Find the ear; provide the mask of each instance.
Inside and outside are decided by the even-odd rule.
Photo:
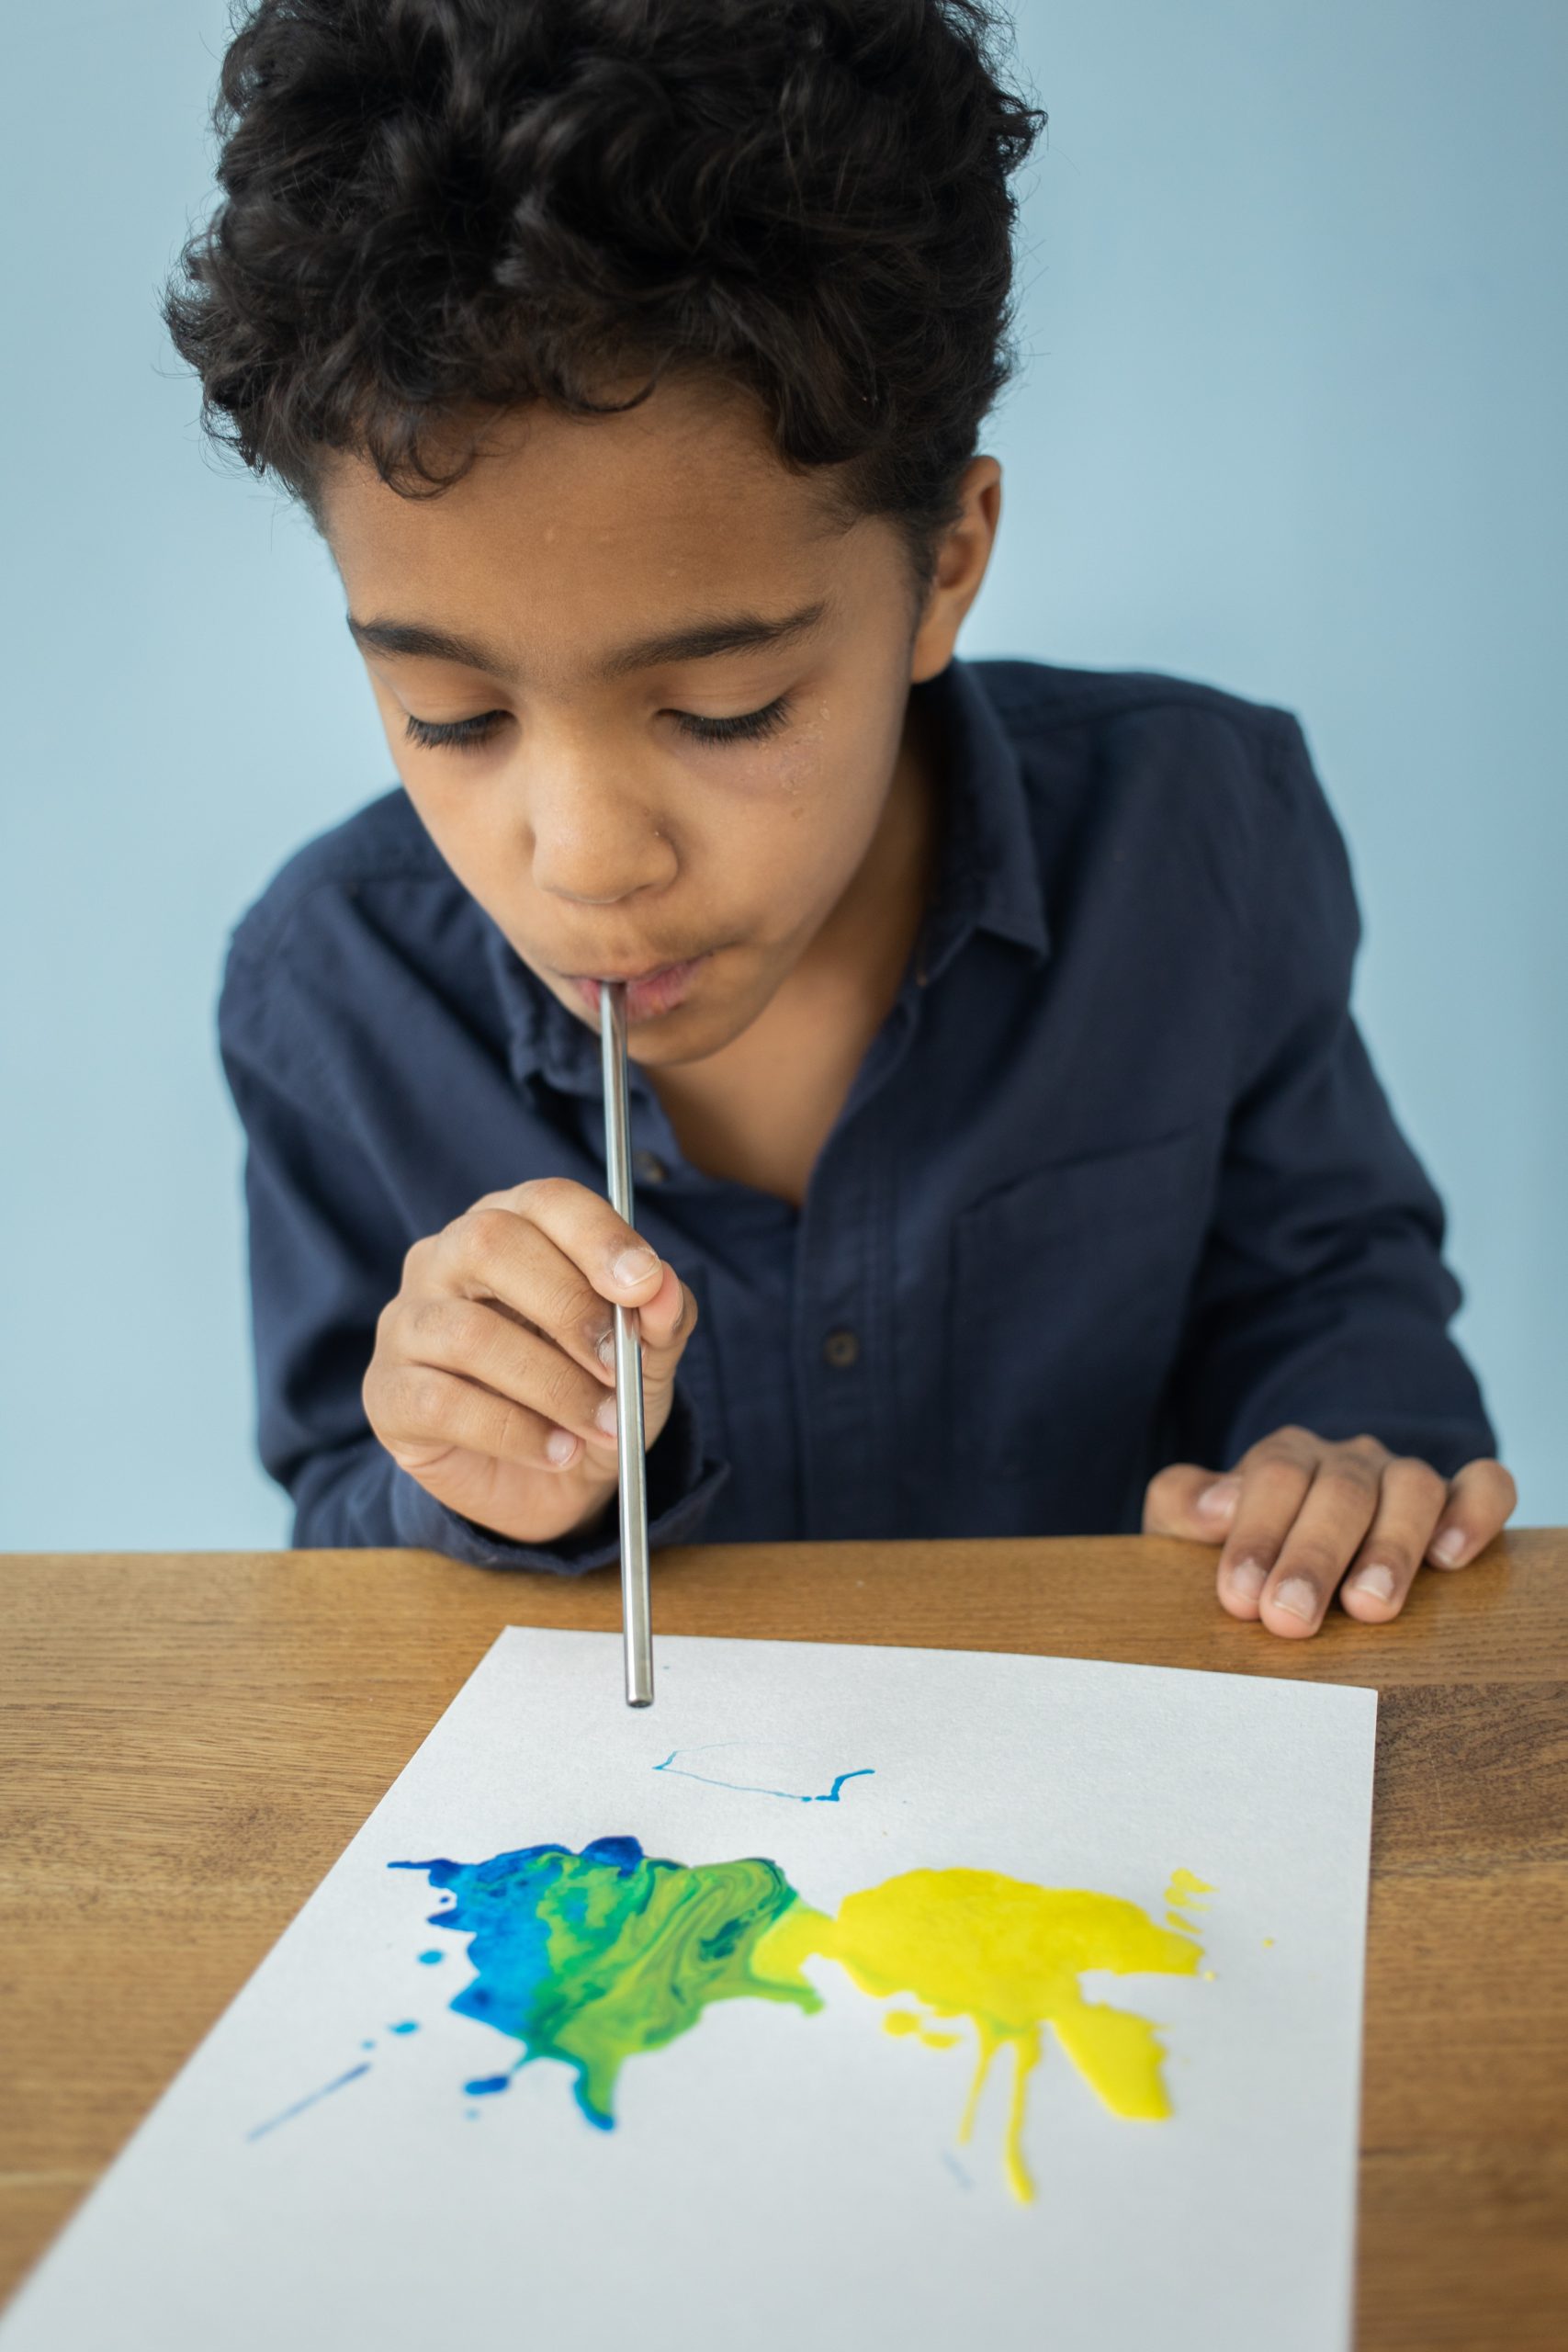
[[[998,526],[1001,498],[1001,467],[992,456],[976,456],[966,468],[959,485],[962,511],[939,545],[931,583],[911,648],[910,683],[919,683],[941,673],[952,659],[959,629],[984,581]]]

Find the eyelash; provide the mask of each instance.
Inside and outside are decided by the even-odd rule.
[[[790,706],[786,695],[758,710],[725,718],[704,718],[693,714],[672,713],[683,731],[697,741],[720,743],[761,740],[773,733],[787,721]],[[503,712],[492,711],[451,723],[428,722],[408,714],[406,738],[421,749],[473,749],[489,740]]]

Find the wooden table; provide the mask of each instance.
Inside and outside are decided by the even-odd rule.
[[[1568,1532],[1520,1532],[1460,1577],[1424,1577],[1401,1622],[1377,1632],[1334,1614],[1318,1638],[1291,1644],[1227,1620],[1212,1599],[1213,1555],[1195,1545],[1148,1540],[694,1547],[658,1555],[655,1602],[660,1631],[1050,1653],[1376,1685],[1381,1697],[1367,1994],[1359,2241],[1359,2352],[1560,2352],[1568,2339]],[[6,1723],[0,1862],[0,2294],[22,2275],[329,1867],[505,1623],[615,1628],[619,1589],[607,1572],[577,1581],[473,1570],[427,1554],[354,1552],[255,1555],[0,1557],[0,1676]],[[1290,2229],[1290,2183],[1280,2182],[1280,2228]]]

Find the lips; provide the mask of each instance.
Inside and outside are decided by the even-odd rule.
[[[628,1023],[658,1017],[671,1011],[684,999],[712,951],[680,963],[660,967],[626,980],[626,1008]],[[577,989],[589,1011],[597,1017],[600,1008],[601,978],[572,976],[572,985]]]

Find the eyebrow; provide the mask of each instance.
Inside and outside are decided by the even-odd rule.
[[[827,615],[827,603],[820,599],[776,620],[748,612],[693,624],[636,639],[612,651],[595,667],[599,677],[613,678],[645,668],[697,661],[793,642],[815,631]],[[382,618],[362,621],[351,614],[346,616],[348,628],[361,649],[393,658],[425,658],[458,663],[503,678],[509,674],[506,653],[486,643],[421,622]]]

